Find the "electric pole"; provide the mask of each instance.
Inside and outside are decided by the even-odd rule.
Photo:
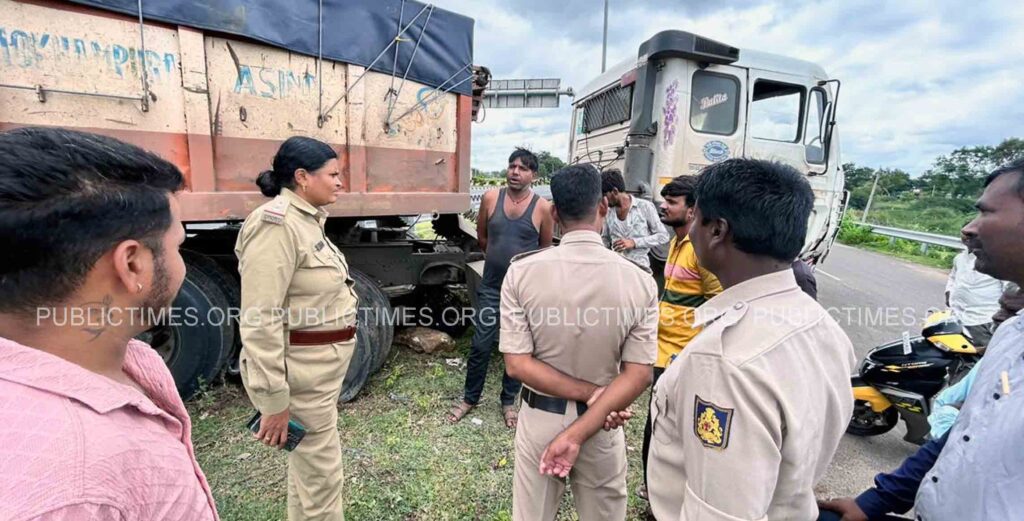
[[[608,37],[608,24],[609,4],[609,0],[605,0],[604,5],[604,28],[603,35],[602,58],[601,73],[605,72],[606,68],[607,39]]]
[[[877,186],[880,174],[880,170],[876,170],[873,185],[864,212],[862,216],[861,222],[867,222],[867,218],[869,210],[870,210]]]

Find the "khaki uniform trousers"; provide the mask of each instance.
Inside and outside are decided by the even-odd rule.
[[[570,401],[565,414],[556,414],[533,408],[523,402],[515,437],[515,462],[513,492],[513,519],[517,521],[553,521],[557,515],[566,485],[564,479],[540,475],[539,470],[540,458],[549,443],[577,418],[576,403]],[[568,477],[577,512],[581,521],[625,520],[627,506],[627,468],[625,438],[622,428],[608,432],[601,430],[581,446],[578,458]]]
[[[343,382],[356,345],[356,338],[349,341],[322,345],[290,346],[287,358],[287,379],[290,389],[290,416],[307,428],[307,434],[298,446],[288,455],[287,498],[289,521],[344,521],[342,450],[338,428],[338,402]]]

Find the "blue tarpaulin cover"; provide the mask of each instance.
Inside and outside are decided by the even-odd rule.
[[[367,67],[398,34],[400,14],[407,26],[421,11],[426,4],[409,0],[399,0],[260,0],[142,0],[143,19],[246,37],[313,57],[318,56],[320,10],[322,5],[323,58]],[[444,90],[472,75],[465,66],[472,63],[473,19],[438,8],[428,8],[402,36],[396,73],[400,78],[405,72],[424,23],[426,29],[408,75],[408,79]],[[138,0],[71,0],[76,3],[138,17]],[[395,50],[394,45],[371,69],[391,75]],[[451,91],[463,94],[471,94],[471,81],[465,81]]]

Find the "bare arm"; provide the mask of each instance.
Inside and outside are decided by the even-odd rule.
[[[602,239],[604,244],[606,248],[612,248],[612,240],[610,227],[606,219],[602,225]]]
[[[504,353],[507,375],[543,394],[580,402],[587,402],[599,386],[592,383],[572,377],[535,358],[530,354],[516,354]]]
[[[541,457],[540,470],[541,474],[557,475],[563,477],[568,475],[583,443],[604,427],[606,418],[612,413],[626,409],[650,384],[653,377],[651,365],[631,363],[623,363],[623,370],[604,390],[590,406],[583,416],[578,418],[549,444]]]
[[[554,220],[551,211],[551,203],[543,199],[540,205],[539,203],[537,209],[541,214],[541,221],[539,231],[540,236],[539,243],[539,248],[547,248],[553,244],[553,236]]]
[[[496,190],[489,190],[482,196],[480,206],[477,217],[477,231],[478,243],[482,251],[486,253],[488,239],[487,232],[487,225],[495,199]]]
[[[574,422],[566,431],[570,437],[579,439],[581,443],[595,434],[604,426],[605,419],[610,413],[625,410],[650,385],[653,378],[652,365],[623,362],[622,371],[590,406],[585,414]]]
[[[658,316],[656,304],[656,286],[652,277],[645,280],[645,311],[630,331],[622,347],[621,371],[608,386],[599,391],[586,412],[551,442],[541,457],[539,471],[544,474],[567,476],[578,455],[583,443],[608,424],[614,427],[618,422],[608,415],[623,411],[648,387],[653,379],[652,364],[656,358],[657,346],[656,340]]]

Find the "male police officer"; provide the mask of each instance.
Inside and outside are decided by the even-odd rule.
[[[500,344],[510,376],[523,382],[521,420],[516,436],[516,459],[512,514],[515,520],[544,521],[555,519],[565,486],[561,478],[569,475],[578,513],[583,520],[624,520],[626,511],[626,458],[624,434],[621,430],[599,432],[608,414],[625,409],[650,383],[656,352],[656,283],[644,269],[604,247],[600,234],[607,207],[601,195],[601,178],[594,168],[572,165],[557,172],[552,179],[553,215],[565,231],[560,246],[517,256],[509,268],[502,287]],[[579,462],[571,471],[557,462],[578,456]]]
[[[792,167],[762,160],[732,159],[706,168],[697,183],[695,217],[689,234],[702,265],[716,275],[725,290],[695,311],[695,323],[705,328],[668,367],[655,387],[652,407],[653,440],[648,462],[649,495],[653,513],[660,520],[810,520],[818,516],[813,488],[827,468],[853,411],[849,375],[855,360],[851,342],[827,312],[796,285],[791,264],[803,245],[814,196],[806,179]]]

